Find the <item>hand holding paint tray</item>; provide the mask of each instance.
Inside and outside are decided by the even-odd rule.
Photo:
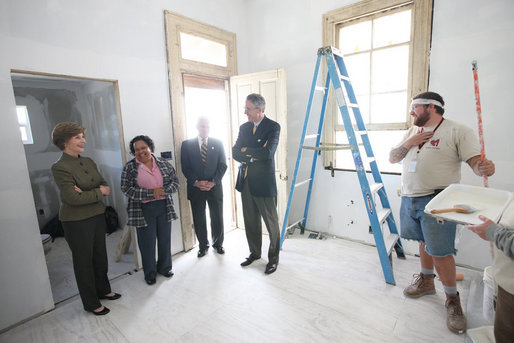
[[[501,190],[475,186],[459,184],[452,184],[432,199],[426,206],[424,212],[435,217],[462,224],[479,224],[483,222],[477,217],[482,214],[497,223],[504,211],[513,198],[513,193]]]

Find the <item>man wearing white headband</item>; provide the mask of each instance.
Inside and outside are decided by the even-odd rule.
[[[436,293],[434,282],[434,266],[446,292],[447,326],[452,332],[461,333],[466,330],[466,320],[461,307],[459,294],[456,287],[456,270],[454,257],[456,253],[455,244],[456,224],[449,222],[438,224],[436,219],[424,213],[425,206],[433,197],[450,184],[460,182],[462,162],[466,162],[478,176],[493,176],[495,169],[494,162],[487,160],[481,162],[479,142],[472,129],[451,120],[443,118],[444,110],[444,99],[436,92],[425,92],[413,97],[410,113],[414,124],[406,133],[402,142],[391,150],[389,159],[391,163],[403,162],[400,217],[401,237],[407,240],[415,240],[419,242],[421,270],[412,283],[404,289],[404,296],[415,298]]]

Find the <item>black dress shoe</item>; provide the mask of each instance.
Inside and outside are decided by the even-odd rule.
[[[160,274],[167,278],[170,278],[175,274],[171,271],[166,272],[168,273]]]
[[[104,309],[101,311],[96,312],[94,311],[89,311],[95,315],[100,316],[108,314],[111,311],[106,307],[104,305]]]
[[[248,266],[256,260],[260,259],[260,257],[257,257],[257,258],[251,255],[248,257],[247,257],[245,261],[240,264],[240,265],[244,267],[247,266]]]
[[[268,263],[266,266],[265,270],[265,274],[270,274],[276,271],[278,266],[278,263]]]
[[[152,285],[156,283],[156,279],[145,279],[145,280],[148,285]]]
[[[200,258],[206,255],[207,249],[200,249],[198,252],[197,257]]]
[[[225,252],[224,248],[220,246],[218,247],[217,245],[215,248],[214,246],[214,250],[219,254],[224,254]]]
[[[121,298],[121,294],[115,293],[113,293],[115,294],[111,296],[105,295],[101,297],[100,298],[100,299],[115,300]]]

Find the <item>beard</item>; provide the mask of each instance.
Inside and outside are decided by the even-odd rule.
[[[414,125],[418,126],[419,127],[423,127],[428,121],[430,119],[430,115],[427,109],[425,109],[423,113],[417,116],[414,121]]]

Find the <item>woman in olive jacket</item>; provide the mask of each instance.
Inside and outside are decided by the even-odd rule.
[[[63,151],[61,158],[50,168],[60,192],[61,205],[58,218],[62,221],[66,241],[71,249],[75,276],[80,296],[85,310],[97,315],[104,315],[109,313],[109,309],[100,303],[100,299],[114,300],[120,298],[120,294],[112,292],[107,275],[108,267],[105,238],[106,228],[104,197],[109,195],[110,189],[92,159],[79,155],[84,152],[85,138],[85,128],[78,124],[69,122],[62,122],[55,127],[52,133],[52,142]]]

